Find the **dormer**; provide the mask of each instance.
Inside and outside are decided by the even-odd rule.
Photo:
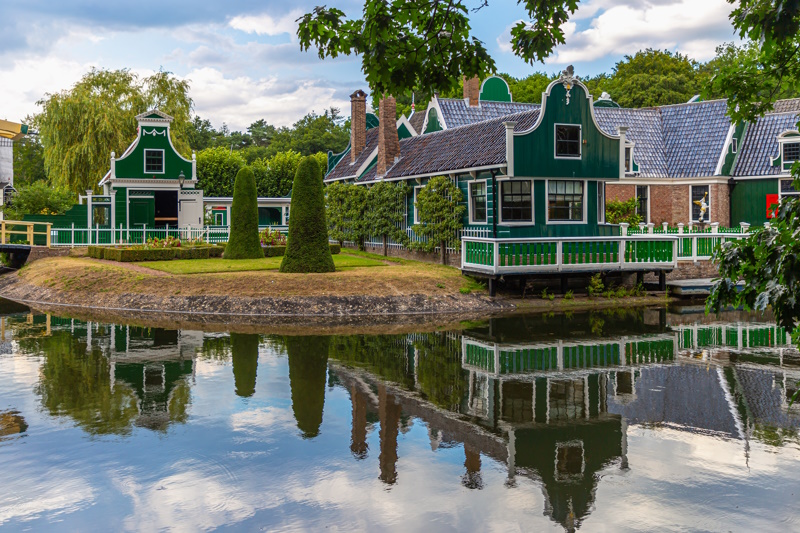
[[[770,159],[771,165],[780,168],[783,173],[789,173],[794,163],[800,160],[800,133],[796,130],[788,130],[780,134],[777,139],[779,147],[778,156]]]

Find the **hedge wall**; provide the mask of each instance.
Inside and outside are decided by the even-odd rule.
[[[156,261],[171,260],[175,258],[175,248],[145,249],[136,249],[114,248],[104,248],[104,259],[122,262]]]

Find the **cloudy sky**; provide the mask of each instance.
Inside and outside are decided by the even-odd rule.
[[[3,0],[0,4],[5,39],[0,52],[0,118],[18,120],[38,110],[36,102],[46,93],[69,88],[91,67],[114,69],[127,67],[144,76],[162,68],[190,81],[196,113],[219,127],[224,121],[232,129],[242,130],[260,117],[275,125],[289,125],[310,111],[336,106],[348,113],[348,95],[357,88],[366,88],[358,57],[320,61],[314,53],[301,53],[295,35],[297,17],[323,1],[317,0],[140,0],[133,2],[98,0]],[[488,7],[471,16],[474,33],[485,42],[500,70],[521,77],[535,70],[558,71],[572,63],[580,76],[606,71],[625,55],[647,47],[677,50],[701,61],[711,59],[718,44],[736,39],[727,17],[732,7],[724,0],[582,0],[580,9],[565,27],[567,42],[544,64],[530,66],[514,56],[508,43],[510,27],[526,15],[515,0],[490,0]],[[357,15],[363,2],[356,0],[329,0],[325,3]],[[480,0],[466,0],[478,6]]]

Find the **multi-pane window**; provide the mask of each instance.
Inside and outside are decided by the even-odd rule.
[[[472,223],[487,222],[486,191],[486,182],[475,182],[470,184],[470,218]]]
[[[790,179],[780,180],[780,196],[800,196],[800,191],[795,188],[793,184],[793,180]]]
[[[418,186],[414,188],[413,201],[413,218],[414,224],[420,224],[418,205],[418,196],[419,192],[422,188],[422,186]]]
[[[584,181],[560,181],[552,180],[548,182],[548,219],[551,221],[583,221],[583,195]]]
[[[625,150],[625,172],[630,173],[632,172],[632,147],[626,147]]]
[[[636,186],[636,195],[637,199],[636,212],[641,218],[641,222],[649,223],[649,217],[648,209],[649,201],[649,186]]]
[[[501,207],[502,205],[501,217],[503,222],[532,222],[532,203],[531,182],[527,180],[521,181],[505,181],[501,182]]]
[[[800,143],[796,142],[792,143],[783,143],[783,157],[782,159],[783,163],[792,163],[800,160]]]
[[[556,125],[556,157],[571,157],[580,158],[581,154],[581,127],[578,125]]]
[[[692,222],[708,222],[710,219],[710,212],[709,185],[699,185],[697,186],[691,186],[691,203]],[[702,212],[702,210],[704,203],[706,207],[705,212]]]
[[[144,151],[145,161],[145,173],[164,173],[164,150],[151,150],[147,149]]]
[[[94,205],[92,211],[92,226],[108,226],[110,223],[110,206],[104,205]]]

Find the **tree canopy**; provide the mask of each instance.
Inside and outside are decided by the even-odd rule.
[[[185,156],[190,155],[187,137],[192,101],[188,94],[189,84],[164,71],[142,78],[128,70],[103,70],[93,69],[69,90],[47,95],[37,103],[44,108],[41,113],[33,117],[33,124],[39,131],[44,154],[44,166],[52,184],[66,188],[76,193],[95,188],[102,177],[108,171],[110,152],[122,153],[136,136],[136,115],[156,107],[175,118],[171,128],[173,145]]]

